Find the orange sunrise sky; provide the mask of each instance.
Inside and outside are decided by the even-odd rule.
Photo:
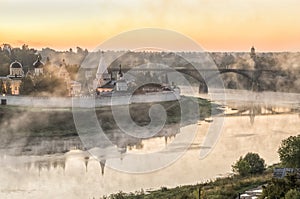
[[[46,47],[62,50],[66,50],[78,46],[92,50],[102,42],[124,31],[148,27],[169,29],[183,34],[193,39],[207,51],[248,51],[253,44],[259,51],[300,51],[300,0],[294,0],[181,0],[110,0],[44,0],[40,1],[34,0],[0,0],[0,43],[8,43],[16,47],[25,43],[32,47],[40,49]]]

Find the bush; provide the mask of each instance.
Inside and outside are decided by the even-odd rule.
[[[263,193],[261,198],[265,198],[276,199],[282,198],[286,195],[285,194],[289,188],[287,184],[285,179],[279,179],[273,178],[263,190]]]
[[[263,173],[263,172],[265,169],[265,162],[258,154],[254,153],[247,153],[245,157],[240,157],[240,158],[232,167],[234,172],[240,173],[239,174],[239,175],[244,176]]]
[[[262,198],[266,198],[274,199],[279,198],[300,199],[300,197],[296,197],[299,191],[296,190],[299,189],[300,185],[300,180],[297,179],[297,174],[290,174],[281,179],[274,178],[270,181],[266,187],[264,187],[263,192]]]
[[[300,192],[299,191],[295,189],[292,189],[288,191],[285,196],[285,199],[300,199]]]

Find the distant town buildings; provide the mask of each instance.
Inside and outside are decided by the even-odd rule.
[[[20,93],[20,87],[22,80],[23,76],[24,78],[24,73],[23,68],[21,63],[17,61],[15,61],[11,63],[9,69],[9,74],[6,76],[4,76],[0,77],[1,81],[2,81],[2,85],[0,85],[2,89],[1,89],[3,93],[7,93],[8,90],[10,90],[11,94],[14,95],[19,95]]]
[[[1,90],[3,94],[7,94],[8,93],[12,95],[18,95],[23,94],[20,92],[20,88],[24,79],[25,78],[29,78],[34,79],[40,77],[44,77],[47,75],[51,77],[51,74],[64,81],[69,96],[76,96],[80,95],[81,89],[81,85],[78,81],[71,80],[70,75],[66,68],[64,61],[63,62],[59,67],[53,66],[53,68],[50,75],[45,73],[45,65],[41,60],[40,56],[38,56],[36,61],[33,63],[32,68],[34,69],[28,69],[27,73],[25,75],[24,70],[22,64],[16,60],[10,64],[9,71],[9,75],[0,77],[1,82],[2,81]]]
[[[125,70],[132,68],[137,64],[150,63],[150,58],[160,60],[166,63],[174,64],[174,68],[187,63],[183,61],[175,54],[163,52],[159,53],[150,53],[140,52],[136,53],[130,52],[128,56],[124,56],[119,63],[113,66],[114,70],[110,69],[110,71],[107,70],[108,64],[117,59],[114,52],[108,52],[107,53],[102,52],[99,62],[98,69],[95,77],[95,71],[93,67],[83,69],[84,72],[83,77],[86,81],[81,79],[80,82],[73,80],[75,79],[73,73],[69,74],[70,69],[63,58],[65,58],[64,54],[60,57],[62,61],[57,58],[53,65],[51,63],[48,57],[46,63],[44,63],[39,55],[33,65],[28,67],[28,62],[23,69],[23,67],[19,57],[19,61],[15,61],[10,64],[8,75],[0,77],[5,88],[5,90],[9,90],[12,95],[19,95],[22,84],[24,78],[39,79],[45,77],[54,77],[58,78],[64,82],[69,96],[73,96],[88,95],[96,93],[97,95],[113,92],[127,92],[137,84],[136,78],[140,78],[139,83],[147,82],[146,79],[150,81],[152,77],[153,82],[160,82],[159,85],[147,85],[135,93],[140,93],[153,91],[158,92],[162,91],[173,90],[172,85],[169,85],[167,73],[164,73],[152,71],[137,71],[141,74],[134,74],[128,78],[128,75],[124,78],[124,68],[119,64],[119,70],[116,69],[120,62],[126,66]],[[215,61],[219,68],[236,68],[235,55],[225,53],[214,57]],[[193,52],[181,52],[181,54],[189,58],[192,61],[199,61],[199,57],[201,54]],[[253,62],[254,58],[257,59],[254,45],[250,50],[251,61]],[[245,59],[243,59],[243,67],[250,63]],[[232,88],[234,88],[234,84],[228,84],[234,82],[231,80],[227,85],[233,85]],[[95,53],[95,57],[100,55]],[[90,65],[95,65],[94,61],[93,64],[87,64]],[[249,60],[249,52],[247,57]],[[34,59],[30,61],[32,63]],[[143,60],[141,59],[147,57]]]
[[[109,74],[106,69],[105,72],[101,75],[100,76],[98,72],[96,76],[97,77],[99,78],[94,80],[96,81],[96,92],[98,95],[114,91],[127,91],[128,89],[128,83],[124,77],[121,67],[121,65],[119,65],[119,70],[116,78],[113,77],[112,72]]]
[[[80,83],[76,81],[72,81],[72,79],[69,83],[69,95],[72,96],[79,96],[81,92],[81,83]]]
[[[33,63],[34,71],[34,75],[43,75],[43,73],[44,63],[40,61],[40,57],[38,55],[38,59]]]

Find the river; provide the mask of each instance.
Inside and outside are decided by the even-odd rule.
[[[0,198],[95,198],[112,193],[155,189],[165,186],[170,187],[187,184],[194,184],[231,174],[231,165],[241,156],[249,152],[258,153],[269,165],[279,162],[277,150],[282,140],[290,136],[299,134],[300,127],[299,94],[285,93],[255,93],[243,91],[227,91],[225,101],[221,98],[214,100],[223,105],[225,116],[221,115],[189,125],[181,127],[179,135],[170,133],[166,136],[160,136],[142,140],[139,144],[123,147],[119,155],[112,158],[116,163],[126,165],[130,154],[152,153],[165,149],[181,135],[196,129],[195,137],[183,155],[171,164],[151,172],[134,174],[108,167],[110,158],[101,161],[84,151],[74,148],[66,153],[38,156],[13,156],[2,153],[0,155]],[[206,157],[200,158],[200,150],[207,150],[208,146],[204,146],[203,142],[207,135],[208,129],[215,124],[213,123],[224,118],[220,131],[220,135]],[[170,127],[170,132],[178,130],[178,126]],[[200,97],[210,97],[203,95]]]

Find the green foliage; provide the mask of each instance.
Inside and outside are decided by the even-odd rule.
[[[299,191],[295,189],[292,189],[288,191],[285,196],[285,199],[300,199],[300,192]]]
[[[8,81],[6,81],[6,89],[5,93],[7,94],[11,94],[12,93],[11,86],[10,82]]]
[[[268,197],[270,199],[278,199],[283,198],[285,194],[288,190],[288,188],[284,179],[277,179],[273,178],[263,190],[263,193],[261,198],[265,198]]]
[[[4,82],[1,80],[0,81],[0,94],[5,93],[6,93]]]
[[[0,76],[5,76],[9,74],[9,64],[3,64],[5,65],[0,65]]]
[[[228,55],[227,52],[224,57],[222,59],[220,65],[220,67],[225,68],[227,68],[231,65],[235,63],[235,59],[233,55],[231,54]]]
[[[238,173],[242,176],[245,176],[250,175],[263,173],[263,172],[265,169],[265,162],[258,154],[254,153],[247,153],[245,157],[240,157],[240,159],[232,166],[233,170],[233,171]]]
[[[278,151],[280,159],[283,165],[287,167],[298,168],[300,168],[300,135],[296,136],[292,136],[282,141],[281,145]]]
[[[35,95],[40,96],[44,95],[59,96],[66,96],[68,93],[66,83],[61,79],[54,76],[48,75],[42,75],[44,76],[26,77],[24,78],[20,86],[20,93],[23,95]]]
[[[110,198],[113,199],[125,199],[125,194],[120,191],[120,192],[116,194],[111,196]]]
[[[0,52],[0,76],[5,76],[9,74],[9,66],[11,62],[11,59],[8,52],[5,50],[1,49]]]
[[[78,65],[66,65],[66,69],[70,75],[70,78],[73,80],[77,79],[76,78],[76,76],[79,70],[80,66]]]
[[[131,193],[122,193],[122,196],[126,199],[136,199],[140,198],[147,199],[199,199],[197,198],[206,199],[228,199],[237,198],[238,194],[261,185],[264,184],[271,179],[272,173],[267,171],[262,174],[257,176],[251,176],[246,178],[238,176],[217,179],[208,183],[192,185],[183,186],[179,186],[174,188],[161,187],[161,189],[152,191],[148,191],[148,193],[141,192]],[[104,198],[113,198],[120,195],[120,193],[116,193]],[[200,191],[200,197],[199,194],[199,189]]]
[[[250,167],[249,163],[246,161],[241,157],[240,158],[235,164],[235,165],[232,166],[234,172],[238,172],[241,176],[244,176],[249,175],[251,167],[250,169]]]
[[[20,87],[20,94],[25,95],[29,95],[34,92],[34,84],[31,78],[32,77],[25,77],[22,81]]]
[[[263,190],[262,198],[276,199],[287,198],[291,198],[291,197],[297,190],[295,189],[299,189],[300,185],[300,181],[298,178],[297,180],[296,174],[291,174],[282,179],[273,178]]]

